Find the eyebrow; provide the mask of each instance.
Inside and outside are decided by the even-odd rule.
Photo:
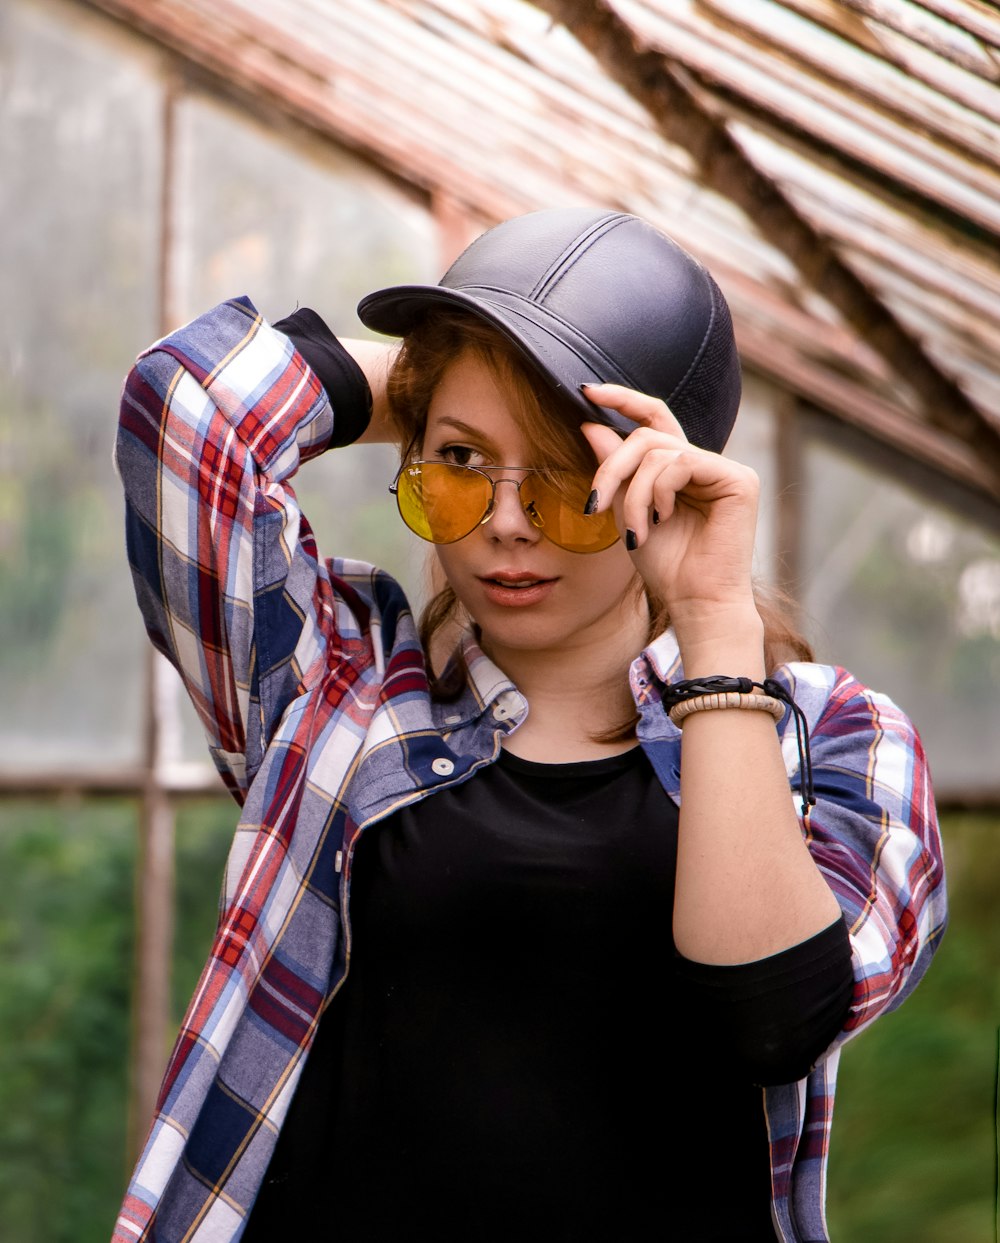
[[[468,424],[458,417],[445,415],[436,420],[435,431],[447,427],[477,441],[490,450],[496,450],[496,444],[488,434],[481,429]]]

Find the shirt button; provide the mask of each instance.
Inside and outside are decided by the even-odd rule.
[[[501,721],[506,720],[511,715],[508,709],[503,704],[497,703],[493,709],[493,715],[496,720]]]
[[[433,772],[439,776],[448,776],[453,773],[455,766],[451,760],[443,757],[439,757],[433,761],[431,767]]]

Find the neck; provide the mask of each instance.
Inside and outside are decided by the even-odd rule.
[[[636,713],[629,685],[629,666],[645,644],[648,622],[644,613],[629,620],[631,624],[616,627],[612,638],[603,637],[599,642],[579,642],[551,649],[498,648],[483,636],[483,648],[505,672],[529,702],[529,716],[522,726],[505,740],[504,747],[513,753],[540,762],[568,762],[618,753],[635,745],[634,736],[599,742],[601,736],[621,729]]]

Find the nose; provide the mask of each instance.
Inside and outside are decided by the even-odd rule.
[[[493,509],[483,529],[487,537],[499,542],[507,540],[536,542],[541,536],[541,532],[531,521],[523,505],[520,492],[520,486],[526,476],[511,475],[495,478]]]

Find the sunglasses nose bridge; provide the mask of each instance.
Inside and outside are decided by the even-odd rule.
[[[494,491],[500,483],[511,483],[520,491],[521,486],[531,472],[525,469],[520,472],[520,478],[510,475],[494,475],[488,471],[484,471],[489,477],[493,485]],[[512,468],[503,468],[506,469],[514,469]]]
[[[520,472],[520,478],[512,476],[499,476],[489,475],[492,486],[492,494],[488,509],[481,521],[480,525],[484,524],[497,513],[500,504],[499,499],[498,486],[503,483],[513,484],[517,492],[518,498],[518,509],[526,516],[533,526],[539,526],[540,522],[534,508],[534,500],[524,501],[521,497],[521,486],[531,474],[530,470],[526,469]]]

